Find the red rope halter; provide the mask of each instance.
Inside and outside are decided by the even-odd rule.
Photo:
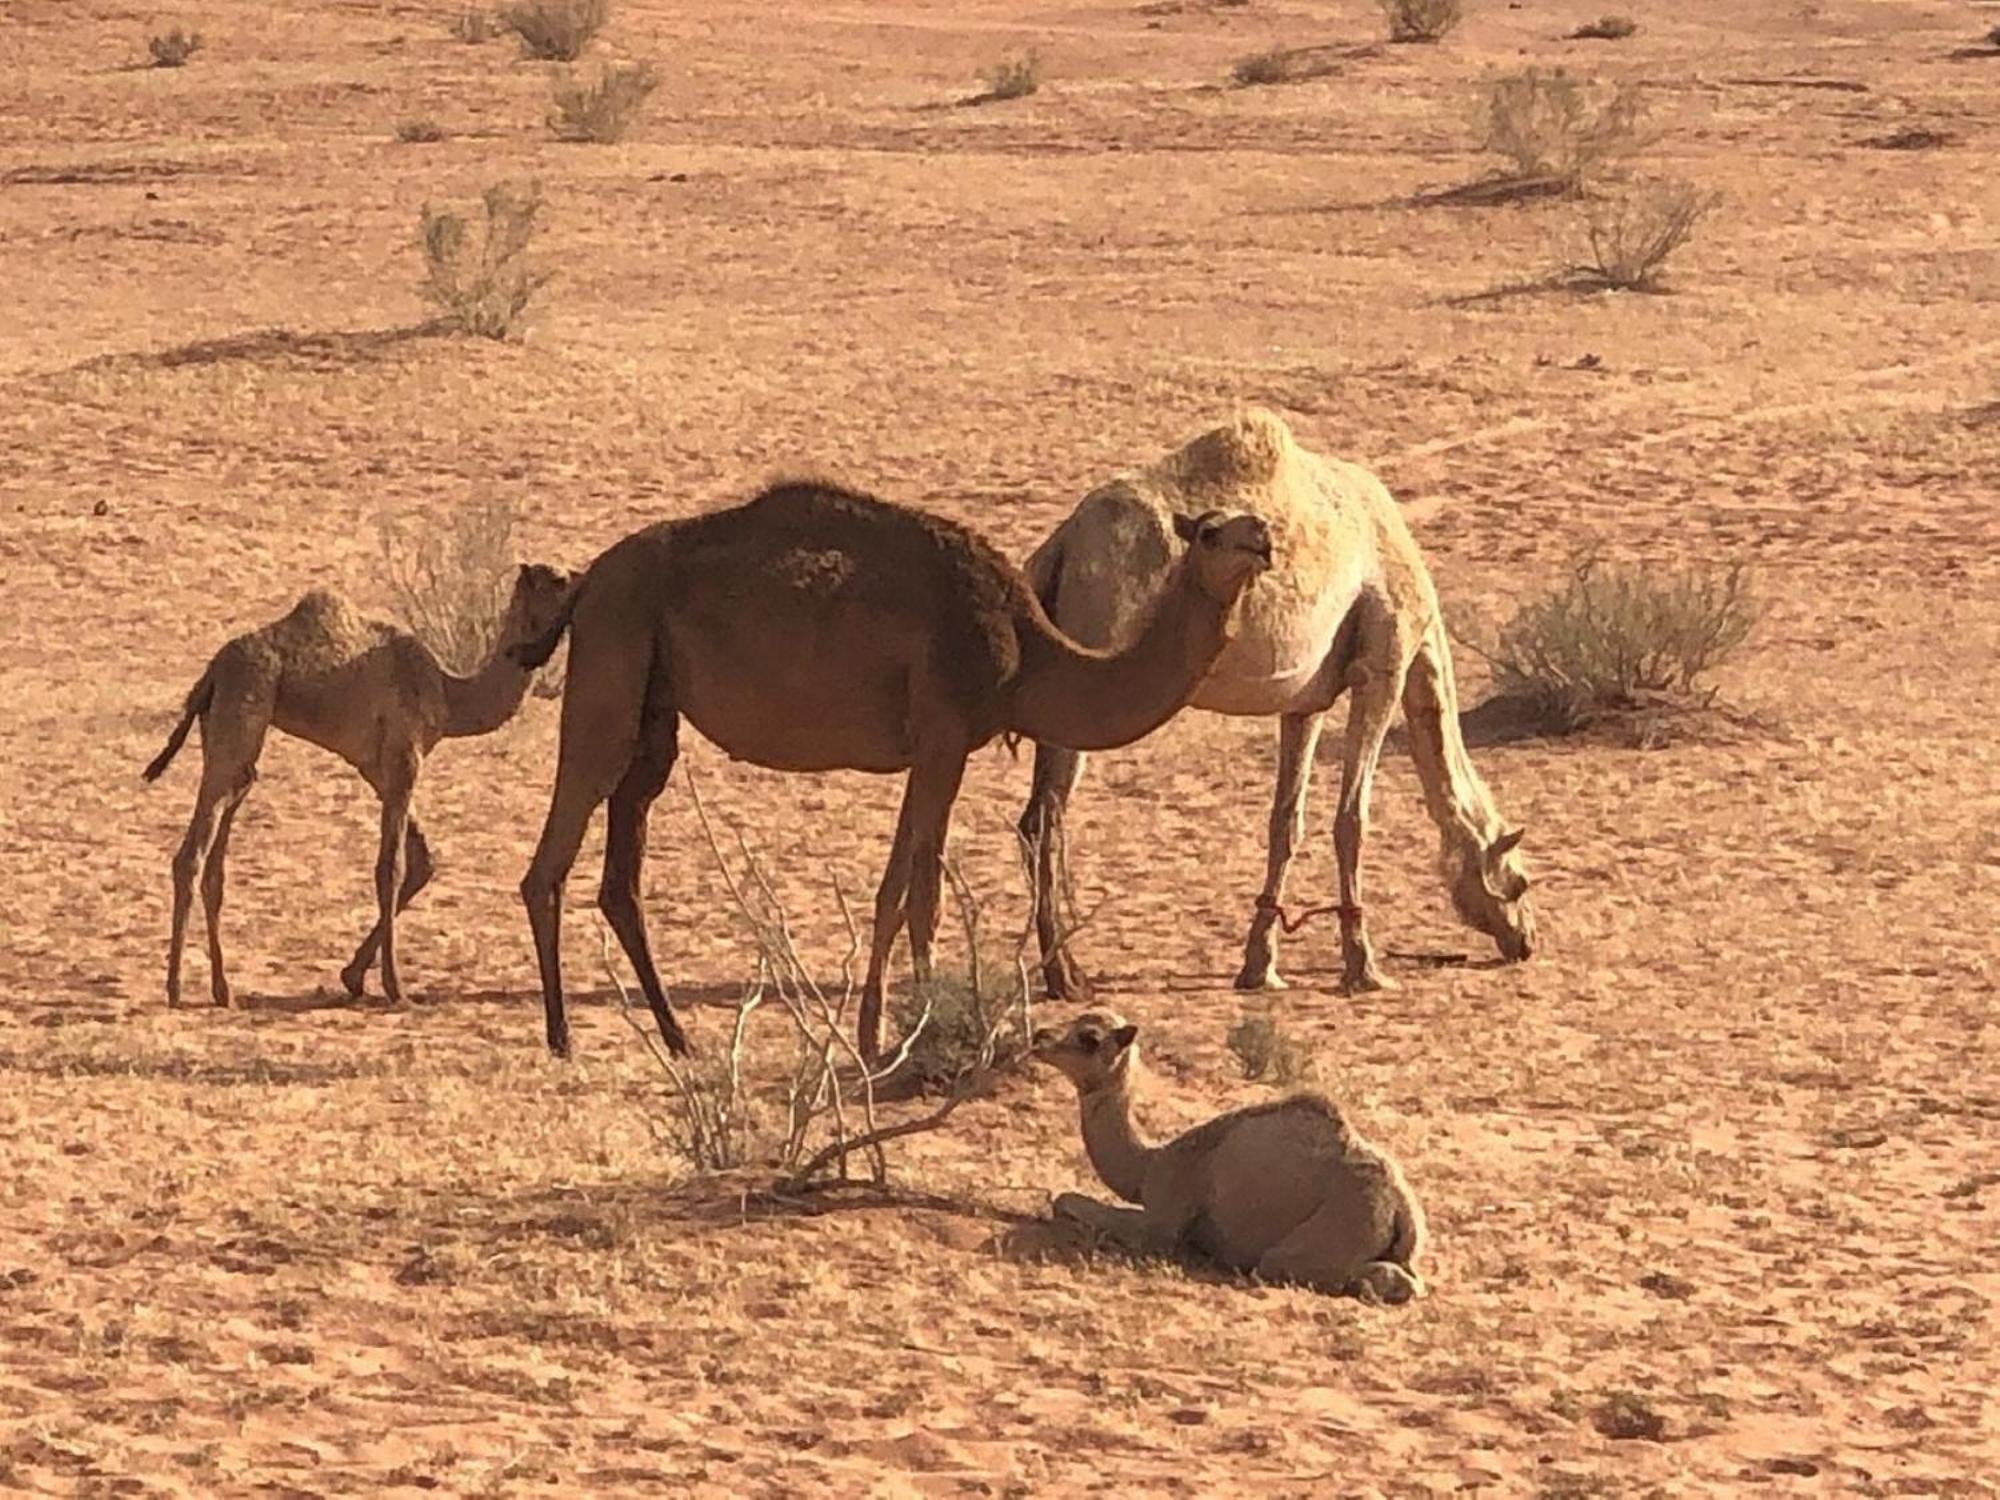
[[[1293,915],[1288,915],[1282,905],[1273,897],[1260,893],[1254,903],[1256,911],[1272,913],[1278,924],[1287,935],[1295,933],[1315,917],[1327,914],[1337,914],[1344,923],[1350,921],[1359,922],[1363,916],[1360,904],[1339,902],[1308,907]]]

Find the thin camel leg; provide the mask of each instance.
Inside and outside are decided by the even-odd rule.
[[[167,1002],[171,1007],[180,1005],[182,963],[188,922],[192,908],[195,885],[219,830],[221,820],[235,793],[232,777],[211,774],[206,763],[189,826],[172,862],[173,903],[166,983]]]
[[[1357,1214],[1352,1201],[1327,1201],[1262,1256],[1254,1270],[1264,1280],[1302,1285],[1333,1294],[1370,1295],[1383,1302],[1407,1301],[1422,1285],[1411,1271],[1381,1259],[1394,1238],[1393,1214],[1388,1221],[1368,1213]]]
[[[678,714],[663,698],[657,679],[647,701],[638,747],[609,804],[604,869],[598,900],[600,910],[618,939],[642,989],[664,1043],[674,1054],[687,1055],[688,1043],[657,974],[648,939],[640,896],[650,806],[666,785],[677,755]]]
[[[872,1063],[879,1057],[883,973],[896,936],[908,917],[920,980],[928,977],[928,937],[936,930],[940,896],[939,876],[945,832],[964,773],[965,755],[955,748],[919,759],[911,768],[889,862],[877,895],[876,923],[858,1021],[862,1058]],[[923,934],[921,954],[917,952],[919,933]]]
[[[1341,785],[1334,829],[1338,870],[1343,956],[1343,988],[1350,993],[1392,988],[1377,967],[1365,927],[1360,876],[1360,856],[1365,835],[1373,776],[1402,686],[1401,667],[1392,674],[1378,671],[1356,673],[1344,748]]]
[[[1050,1000],[1088,1000],[1090,985],[1068,947],[1061,906],[1068,892],[1065,824],[1067,804],[1083,772],[1086,757],[1080,752],[1038,744],[1035,750],[1032,791],[1018,826],[1033,868],[1035,918],[1045,989]]]
[[[221,915],[224,901],[226,854],[236,815],[247,792],[240,792],[224,805],[202,869],[201,882],[209,959],[212,1002],[219,1007],[228,1007],[233,1001],[227,980],[221,935]]]
[[[1287,714],[1281,717],[1279,755],[1269,826],[1266,874],[1246,939],[1243,964],[1234,984],[1238,990],[1281,990],[1287,986],[1277,971],[1278,923],[1288,870],[1304,834],[1306,799],[1316,749],[1323,723],[1323,714]]]
[[[1055,1215],[1083,1224],[1099,1235],[1130,1251],[1144,1255],[1164,1255],[1177,1249],[1176,1237],[1150,1219],[1143,1209],[1103,1203],[1086,1195],[1066,1191],[1054,1199],[1051,1210]]]
[[[397,964],[395,922],[398,896],[404,877],[403,861],[416,768],[413,760],[396,767],[386,779],[381,808],[381,832],[375,876],[378,903],[379,955],[383,994],[393,1004],[402,1004],[404,997]]]
[[[397,897],[396,910],[399,915],[406,910],[419,892],[429,883],[435,872],[433,858],[424,832],[413,814],[406,827],[403,881]],[[383,933],[379,919],[341,972],[342,985],[351,996],[359,997],[363,993],[367,973],[372,966],[381,945]]]

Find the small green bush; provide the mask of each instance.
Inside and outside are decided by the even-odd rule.
[[[456,332],[498,340],[508,337],[531,300],[550,277],[530,266],[526,252],[535,232],[542,202],[537,184],[521,190],[495,185],[483,193],[484,232],[475,248],[465,215],[423,207],[420,223],[420,241],[425,263],[424,295],[442,311],[446,325]]]
[[[610,12],[610,0],[525,0],[503,7],[499,13],[500,24],[518,36],[525,54],[538,60],[575,61],[608,21]]]
[[[659,85],[658,75],[648,62],[606,64],[594,82],[584,82],[573,74],[555,81],[549,125],[559,140],[611,144],[623,138],[637,119],[644,104]]]
[[[1268,1016],[1245,1016],[1225,1036],[1225,1043],[1240,1065],[1244,1079],[1267,1082],[1287,1088],[1315,1081],[1318,1076],[1317,1060],[1308,1049],[1299,1044],[1279,1025]]]
[[[985,73],[986,90],[981,99],[996,101],[1012,100],[1034,94],[1039,89],[1041,67],[1038,54],[1032,51],[1017,57],[1003,60]]]
[[[1626,84],[1599,90],[1560,70],[1531,69],[1489,80],[1482,91],[1483,146],[1508,159],[1517,178],[1552,178],[1573,186],[1582,185],[1610,160],[1636,146],[1640,106],[1637,94]]]
[[[1580,270],[1604,287],[1622,290],[1654,290],[1667,260],[1691,238],[1701,221],[1717,207],[1720,199],[1678,179],[1660,179],[1621,184],[1602,196],[1586,200],[1582,206],[1584,232],[1589,254]]]
[[[1679,572],[1652,565],[1609,564],[1592,548],[1571,558],[1562,584],[1549,595],[1523,603],[1501,631],[1491,658],[1497,693],[1531,705],[1548,728],[1562,732],[1583,728],[1597,719],[1668,702],[1705,706],[1715,696],[1703,680],[1747,643],[1758,619],[1745,565],[1693,565]]]
[[[177,26],[170,31],[152,37],[148,44],[153,66],[160,68],[177,68],[185,65],[203,46],[203,36],[197,31],[185,30]]]
[[[1005,1062],[1024,1053],[1028,1043],[1020,1000],[1022,981],[1017,962],[993,956],[981,960],[976,974],[969,969],[957,971],[934,970],[927,984],[911,986],[893,999],[889,1012],[896,1034],[907,1037],[915,1033],[901,1074],[931,1088],[950,1089],[987,1061]]]
[[[1463,0],[1378,0],[1388,23],[1390,41],[1401,44],[1438,42],[1463,19]]]

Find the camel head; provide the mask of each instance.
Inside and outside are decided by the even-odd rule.
[[[1443,858],[1444,874],[1457,913],[1468,926],[1493,938],[1503,958],[1514,963],[1530,957],[1536,942],[1534,918],[1528,894],[1530,882],[1517,850],[1524,830],[1505,830],[1483,847],[1474,842],[1448,848]]]
[[[1177,514],[1172,518],[1175,534],[1188,544],[1188,563],[1202,592],[1219,602],[1232,605],[1251,582],[1273,566],[1273,543],[1270,528],[1260,516],[1210,509],[1196,516]]]
[[[1039,1029],[1033,1034],[1031,1055],[1036,1060],[1058,1069],[1071,1079],[1080,1093],[1087,1094],[1109,1087],[1123,1086],[1136,1053],[1137,1027],[1112,1012],[1095,1010],[1082,1013],[1065,1030]]]
[[[540,563],[522,563],[516,571],[507,605],[501,619],[498,636],[501,646],[511,648],[536,639],[548,631],[560,616],[574,581],[571,575]]]

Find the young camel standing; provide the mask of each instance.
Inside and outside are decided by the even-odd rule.
[[[1434,586],[1395,501],[1367,470],[1303,450],[1279,416],[1254,409],[1145,467],[1092,491],[1032,556],[1025,572],[1058,628],[1092,647],[1113,647],[1130,638],[1173,572],[1178,550],[1166,517],[1187,506],[1222,506],[1260,516],[1271,528],[1278,559],[1272,574],[1245,604],[1239,633],[1190,700],[1191,706],[1231,715],[1280,715],[1279,765],[1269,827],[1267,870],[1247,935],[1238,989],[1279,988],[1277,931],[1287,871],[1304,829],[1305,794],[1324,715],[1344,692],[1351,695],[1334,834],[1345,987],[1349,992],[1385,988],[1364,920],[1359,866],[1374,768],[1399,701],[1429,814],[1441,833],[1441,870],[1458,916],[1491,938],[1509,962],[1528,958],[1536,942],[1526,874],[1516,851],[1522,832],[1507,828],[1462,743],[1450,652]],[[1046,987],[1051,997],[1085,998],[1089,987],[1057,928],[1066,808],[1084,761],[1072,747],[1037,744],[1032,791],[1019,826],[1036,856],[1037,916]]]
[[[212,1000],[219,1007],[231,1004],[220,935],[226,852],[235,816],[253,783],[266,732],[273,727],[331,751],[357,769],[381,798],[381,840],[375,875],[379,919],[340,975],[348,993],[358,996],[379,950],[383,991],[392,1002],[402,998],[395,943],[394,921],[434,873],[428,842],[410,810],[420,765],[441,738],[491,734],[516,714],[533,675],[510,657],[508,648],[541,635],[562,610],[570,578],[545,566],[525,564],[518,570],[490,659],[471,677],[451,676],[414,635],[361,616],[345,599],[324,590],[309,591],[283,618],[224,644],[190,691],[180,720],[160,753],[142,774],[155,781],[176,756],[196,718],[202,723],[202,775],[191,822],[173,862],[173,912],[166,985],[169,1005],[180,1004],[182,955],[195,880],[200,879],[207,929]]]
[[[675,763],[681,716],[733,758],[784,771],[854,770],[910,773],[888,863],[875,900],[873,939],[857,1024],[864,1057],[879,1055],[883,967],[906,917],[917,978],[926,979],[937,924],[945,832],[969,754],[1006,731],[1080,749],[1114,748],[1149,733],[1177,712],[1230,638],[1240,595],[1271,563],[1270,533],[1260,519],[1214,512],[1168,521],[1188,545],[1133,639],[1116,653],[1081,648],[1054,628],[1018,570],[967,528],[828,484],[783,483],[734,508],[651,526],[613,545],[588,568],[557,626],[518,655],[536,666],[571,632],[557,775],[547,822],[521,887],[537,948],[551,1051],[570,1052],[559,953],[561,891],[595,807],[610,798],[600,908],[631,962],[666,1045],[683,1052],[687,1044],[654,968],[639,899],[647,814]]]
[[[1086,1012],[1061,1033],[1045,1029],[1034,1034],[1034,1056],[1067,1075],[1078,1091],[1085,1147],[1098,1176],[1120,1197],[1141,1207],[1121,1209],[1072,1192],[1058,1196],[1053,1209],[1142,1254],[1193,1252],[1227,1269],[1388,1303],[1405,1302],[1425,1289],[1414,1265],[1426,1238],[1424,1216],[1396,1161],[1352,1130],[1337,1105],[1319,1094],[1303,1094],[1221,1115],[1162,1145],[1146,1141],[1132,1117],[1137,1027],[1108,1012]]]

